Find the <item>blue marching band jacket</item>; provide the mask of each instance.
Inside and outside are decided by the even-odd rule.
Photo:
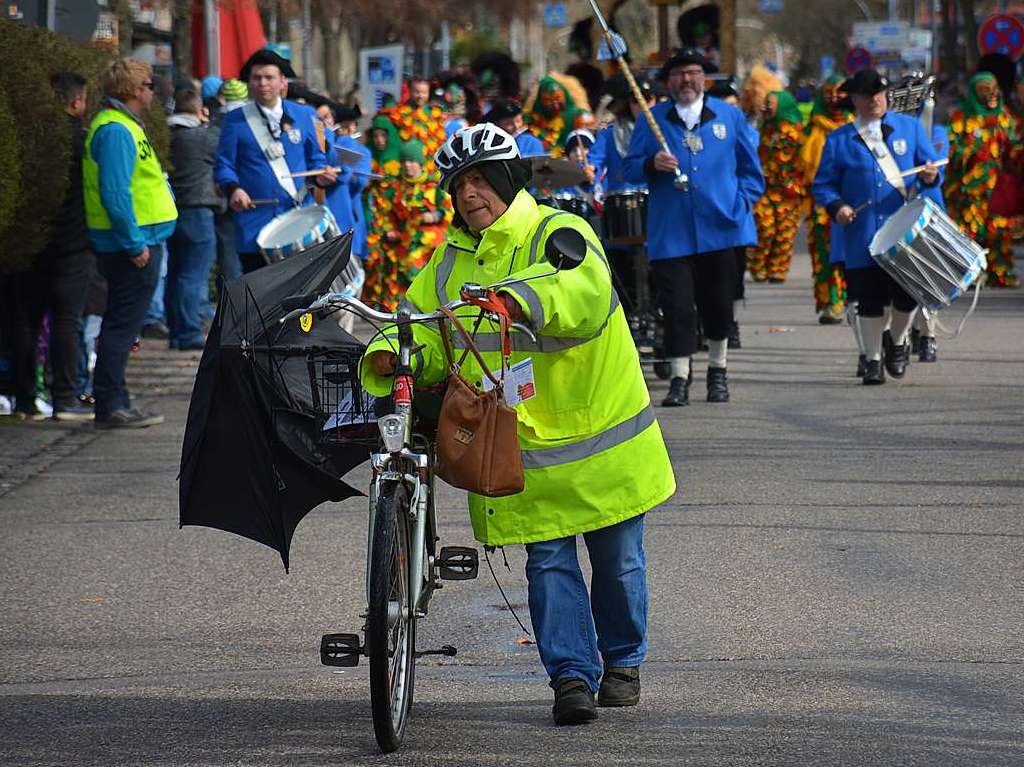
[[[860,210],[854,220],[848,226],[832,225],[832,240],[840,245],[832,249],[844,258],[846,267],[851,269],[874,267],[875,263],[868,249],[875,234],[906,201],[897,188],[888,182],[875,157],[859,134],[855,123],[850,123],[833,131],[826,139],[820,165],[812,186],[812,193],[818,204],[822,205],[833,219],[844,204]],[[931,137],[927,136],[923,125],[917,118],[897,113],[886,113],[882,118],[882,134],[891,155],[901,171],[940,159]],[[940,202],[943,173],[941,169],[935,183],[927,187],[913,175],[904,179],[908,191],[914,182],[921,185],[925,196]]]
[[[594,143],[589,152],[588,160],[594,168],[596,177],[600,178],[600,187],[605,195],[609,195],[640,190],[647,191],[647,183],[635,184],[626,180],[625,171],[625,153],[619,151],[619,146],[616,140],[616,131],[621,129],[616,121],[598,132]]]
[[[684,192],[674,189],[673,174],[653,170],[653,157],[661,148],[645,119],[637,121],[624,164],[624,179],[631,184],[647,183],[649,187],[647,249],[649,260],[677,258],[754,244],[752,208],[764,191],[764,179],[757,153],[757,142],[739,109],[720,100],[705,96],[702,114],[688,145],[685,139],[687,131],[672,102],[662,102],[652,108],[653,115],[681,169],[689,177],[689,190]]]
[[[241,187],[253,199],[275,199],[277,205],[260,205],[250,210],[234,213],[236,233],[236,247],[239,253],[258,252],[256,238],[262,228],[275,217],[299,205],[308,205],[314,202],[312,195],[306,194],[301,203],[296,203],[282,185],[248,123],[242,107],[225,114],[222,125],[215,167],[215,181],[229,198],[236,187]],[[326,156],[319,146],[314,125],[315,113],[310,107],[292,101],[284,100],[280,143],[284,151],[284,160],[292,173],[324,168],[328,164]],[[295,179],[296,188],[301,189],[307,180]]]
[[[328,148],[328,163],[341,169],[337,176],[337,183],[326,190],[326,203],[334,216],[341,234],[353,229],[352,254],[364,261],[367,232],[362,202],[362,193],[370,181],[367,174],[371,172],[371,153],[365,146],[349,136],[336,136],[334,140],[334,146]],[[344,148],[360,155],[360,162],[351,168],[337,161],[334,147]],[[331,132],[327,130],[328,140],[331,141]]]

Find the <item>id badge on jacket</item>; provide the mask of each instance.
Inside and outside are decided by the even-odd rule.
[[[504,383],[504,400],[508,406],[513,407],[536,396],[536,388],[532,363],[532,358],[527,358],[511,366],[506,372]],[[485,392],[493,389],[494,385],[486,375],[482,382]]]

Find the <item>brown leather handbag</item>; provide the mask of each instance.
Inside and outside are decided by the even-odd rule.
[[[503,397],[504,364],[501,378],[495,377],[484,361],[471,336],[453,312],[442,306],[442,311],[464,340],[467,348],[460,360],[456,362],[447,330],[442,321],[440,330],[446,356],[451,370],[442,404],[437,428],[435,474],[449,484],[486,497],[497,497],[517,494],[524,489],[524,472],[517,430],[517,418],[515,410],[506,404]],[[469,353],[473,354],[484,373],[495,386],[488,391],[482,391],[461,376],[460,368]],[[503,337],[509,330],[503,319],[502,326]]]

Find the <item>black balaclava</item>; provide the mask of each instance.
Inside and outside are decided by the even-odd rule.
[[[521,158],[512,160],[488,161],[472,167],[478,169],[488,183],[492,186],[499,197],[506,205],[510,205],[520,191],[526,187],[532,176],[532,167],[529,161]],[[468,227],[463,220],[453,199],[454,216],[453,223],[458,228],[469,231]]]

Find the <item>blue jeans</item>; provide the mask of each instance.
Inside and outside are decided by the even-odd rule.
[[[76,383],[78,395],[92,395],[92,374],[89,368],[89,355],[95,351],[96,343],[100,330],[102,319],[102,315],[88,314],[83,317],[80,339],[80,350]]]
[[[137,268],[126,253],[97,254],[98,271],[107,281],[107,304],[98,339],[93,391],[96,402],[95,413],[98,418],[104,418],[114,411],[132,407],[125,380],[125,374],[131,346],[139,335],[158,281],[163,260],[163,247],[151,245],[149,260],[144,268]]]
[[[185,207],[180,209],[175,230],[168,241],[168,266],[166,288],[166,302],[170,347],[177,348],[200,345],[204,342],[202,307],[208,295],[209,274],[216,256],[216,244],[213,210],[205,207]]]
[[[150,301],[143,325],[151,325],[159,323],[166,323],[165,298],[165,285],[168,266],[167,262],[166,243],[161,243],[155,246],[150,246],[151,256],[156,252],[161,253],[160,264],[160,269],[152,297]]]
[[[644,515],[639,515],[615,525],[583,534],[592,568],[591,588],[589,593],[579,564],[575,536],[526,545],[528,557],[526,567],[531,618],[541,659],[553,685],[561,678],[581,677],[596,693],[604,665],[627,667],[639,666],[647,654],[647,613],[646,562],[643,544]]]

